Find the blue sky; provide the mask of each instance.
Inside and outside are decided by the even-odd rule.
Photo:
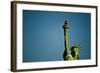
[[[64,44],[64,35],[63,28],[64,22],[67,18],[70,22],[69,29],[69,46],[71,46],[77,43],[81,45],[80,52],[80,59],[90,59],[91,57],[91,48],[90,44],[91,40],[90,36],[91,34],[91,14],[89,13],[83,13],[69,12],[65,12],[47,11],[43,11],[27,10],[23,10],[23,62],[29,62],[46,61],[61,61],[63,60]]]

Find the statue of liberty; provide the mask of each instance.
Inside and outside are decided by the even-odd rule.
[[[79,51],[80,47],[77,45],[71,47],[71,49],[69,48],[68,41],[68,32],[69,26],[68,28],[69,25],[68,20],[65,20],[63,27],[64,31],[64,37],[65,49],[63,55],[64,60],[78,60],[79,58]]]

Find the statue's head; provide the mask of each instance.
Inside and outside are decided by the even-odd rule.
[[[79,52],[80,48],[79,46],[72,46],[71,49],[71,51],[75,51]]]
[[[80,48],[79,46],[72,46],[71,49],[71,53],[73,57],[78,58],[79,58],[79,54]]]

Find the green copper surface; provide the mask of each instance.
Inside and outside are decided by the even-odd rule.
[[[77,45],[73,46],[70,48],[69,49],[68,40],[68,32],[69,26],[68,28],[69,24],[67,20],[65,20],[65,22],[63,26],[64,32],[64,38],[65,48],[63,56],[64,60],[78,60],[79,58],[79,51],[80,47]]]

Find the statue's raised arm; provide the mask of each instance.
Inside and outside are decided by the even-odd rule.
[[[75,60],[79,59],[79,49],[80,47],[76,45],[71,47],[71,50],[70,50],[68,42],[68,33],[69,25],[69,21],[67,20],[66,19],[63,26],[64,32],[64,44],[65,48],[63,56],[64,60]]]

